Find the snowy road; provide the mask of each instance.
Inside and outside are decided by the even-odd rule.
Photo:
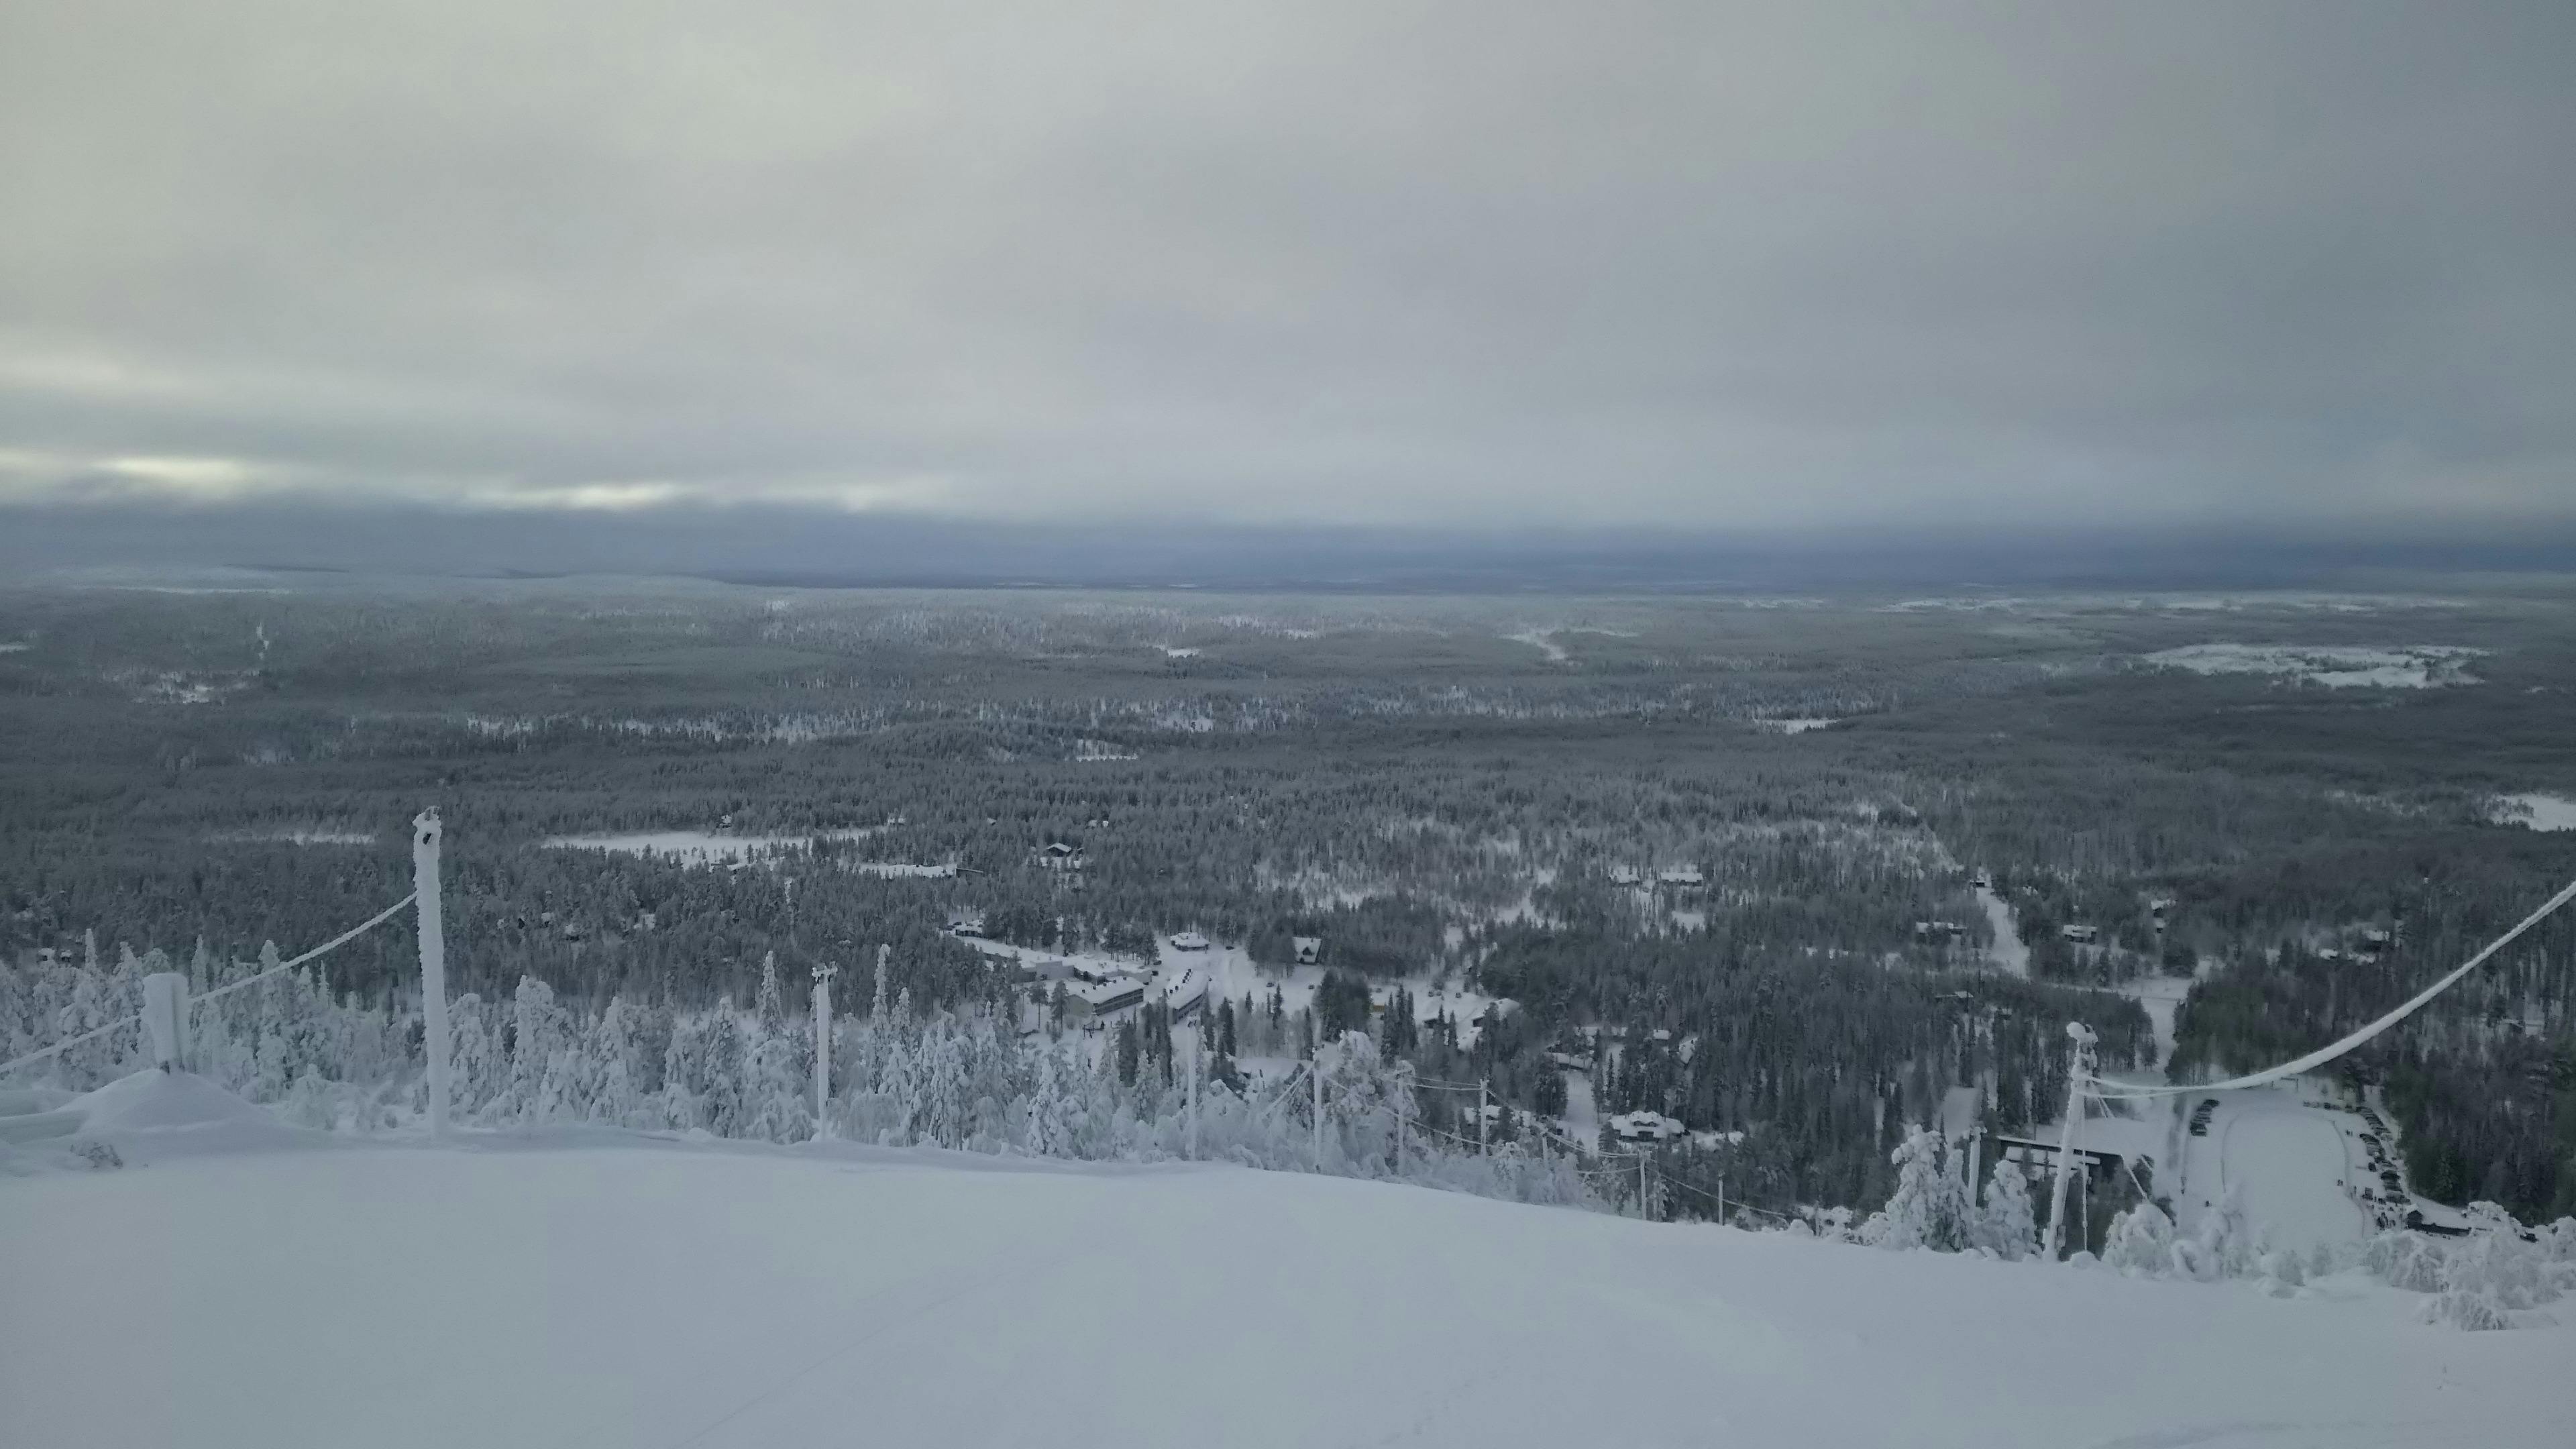
[[[168,1160],[123,1171],[0,1179],[0,1440],[29,1446],[580,1445],[1251,1445],[1689,1443],[1880,1445],[2561,1445],[2576,1414],[2576,1329],[2460,1335],[2414,1324],[2412,1296],[2338,1279],[2322,1296],[2276,1301],[2247,1286],[2160,1282],[1512,1205],[1413,1188],[1227,1168],[1055,1169],[947,1153],[845,1148],[826,1153],[654,1144],[606,1134],[450,1149],[375,1145]]]

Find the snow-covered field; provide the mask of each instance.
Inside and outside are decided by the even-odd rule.
[[[2288,676],[2330,687],[2422,688],[2476,682],[2466,671],[2466,663],[2485,651],[2460,646],[2398,646],[2379,648],[2339,646],[2254,645],[2235,643],[2210,643],[2163,650],[2143,656],[2145,663],[2202,674],[2258,674]]]
[[[592,850],[618,854],[651,855],[691,866],[746,862],[804,848],[817,838],[840,840],[863,839],[875,832],[865,827],[822,831],[804,835],[744,835],[689,831],[674,831],[551,837],[543,843],[548,848]],[[839,868],[862,874],[893,878],[950,878],[956,874],[955,864],[928,864],[894,861],[841,862]]]
[[[2576,799],[2544,793],[2527,793],[2503,797],[2497,802],[2496,815],[2500,822],[2520,824],[2535,831],[2548,832],[2576,830]]]
[[[2103,1271],[1885,1251],[1701,1225],[1663,1225],[1361,1181],[1210,1166],[1072,1167],[922,1150],[752,1147],[561,1132],[433,1145],[287,1137],[268,1149],[166,1156],[132,1133],[125,1170],[0,1178],[0,1440],[51,1449],[105,1446],[1052,1444],[1179,1445],[1570,1444],[2562,1446],[2576,1415],[2576,1329],[2466,1334],[2413,1321],[2415,1296],[2341,1277],[2284,1301],[2248,1285],[2132,1280]]]

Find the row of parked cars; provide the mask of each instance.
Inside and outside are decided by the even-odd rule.
[[[2377,1226],[2383,1230],[2406,1226],[2420,1226],[2423,1221],[2404,1188],[2403,1178],[2390,1147],[2390,1134],[2384,1120],[2376,1110],[2366,1104],[2359,1109],[2366,1128],[2359,1136],[2369,1159],[2368,1174],[2377,1179],[2377,1188],[2364,1181],[2356,1191],[2364,1207],[2371,1213]]]

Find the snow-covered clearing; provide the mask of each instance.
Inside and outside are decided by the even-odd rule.
[[[316,827],[312,828],[232,831],[208,836],[209,843],[281,843],[298,845],[369,846],[376,844],[380,837],[373,833]]]
[[[33,647],[28,643],[21,641],[0,642],[0,654],[27,652]]]
[[[2018,934],[2017,924],[2010,906],[1989,888],[1978,885],[1975,894],[1989,921],[1993,939],[1988,955],[1995,967],[2009,974],[2025,978],[2029,976],[2029,950]]]
[[[2148,1014],[2157,1051],[2156,1065],[2160,1066],[2173,1052],[2178,1008],[2187,997],[2194,980],[2189,977],[2156,976],[2135,978],[2116,987],[2118,993],[2137,1001]],[[2149,1078],[2147,1085],[2161,1085]]]
[[[2202,674],[2256,674],[2289,676],[2329,687],[2423,688],[2477,682],[2466,671],[2466,663],[2486,651],[2462,646],[2396,646],[2379,648],[2336,646],[2253,645],[2237,643],[2208,643],[2164,650],[2142,656],[2145,663]]]
[[[649,832],[552,837],[543,842],[546,848],[595,850],[613,853],[660,857],[687,866],[750,862],[802,850],[817,839],[854,840],[876,833],[870,827],[821,831],[802,835],[742,835],[692,831]],[[957,874],[954,863],[928,864],[892,861],[839,862],[837,868],[878,877],[947,878]]]
[[[2500,823],[2520,824],[2534,831],[2549,832],[2576,830],[2576,799],[2545,793],[2527,793],[2502,797],[2496,804],[2496,817]]]
[[[1689,1443],[1975,1445],[2561,1445],[2576,1414],[2575,1329],[2465,1335],[2413,1322],[2414,1296],[2343,1277],[2290,1301],[2254,1289],[1869,1249],[1700,1225],[1661,1225],[1384,1184],[1209,1166],[1071,1168],[927,1150],[751,1148],[558,1134],[178,1157],[124,1170],[0,1180],[0,1394],[11,1444],[80,1446],[994,1444],[1245,1445]]]
[[[1541,650],[1547,663],[1564,663],[1570,660],[1569,652],[1556,642],[1553,636],[1559,631],[1551,630],[1529,629],[1503,636],[1513,641],[1526,644]]]
[[[1754,721],[1757,727],[1774,732],[1793,735],[1823,729],[1840,722],[1838,719],[1825,717],[1801,717],[1797,718],[1779,718]]]
[[[1563,1073],[1567,1094],[1566,1112],[1560,1120],[1560,1126],[1565,1135],[1577,1143],[1590,1144],[1599,1142],[1601,1126],[1592,1080],[1589,1074],[1568,1069]]]

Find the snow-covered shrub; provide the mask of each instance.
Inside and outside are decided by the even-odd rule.
[[[2240,1189],[2231,1185],[2212,1209],[2203,1214],[2192,1236],[2174,1243],[2173,1262],[2177,1273],[2205,1281],[2251,1276],[2258,1248],[2250,1232]]]
[[[2176,1271],[2173,1253],[2175,1243],[2174,1226],[2170,1218],[2152,1202],[2142,1202],[2114,1217],[2106,1237],[2104,1261],[2116,1270],[2134,1276],[2160,1276]]]
[[[2019,1261],[2037,1251],[2037,1229],[2026,1176],[2017,1164],[1999,1157],[1991,1171],[1986,1202],[1975,1212],[1970,1235],[1972,1244],[2007,1261]]]
[[[2557,1225],[2552,1226],[2545,1241],[2538,1232],[2527,1240],[2521,1225],[2496,1203],[2481,1201],[2468,1206],[2469,1235],[2450,1245],[2441,1262],[2439,1294],[2424,1308],[2428,1320],[2446,1322],[2467,1330],[2508,1329],[2541,1305],[2558,1299],[2576,1280],[2563,1261],[2551,1257],[2557,1245]]]

